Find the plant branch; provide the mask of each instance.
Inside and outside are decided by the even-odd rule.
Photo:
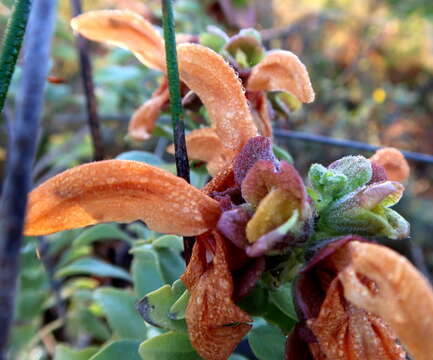
[[[337,147],[351,148],[356,149],[362,151],[370,152],[374,152],[383,147],[384,146],[377,146],[362,142],[335,138],[309,133],[297,131],[286,130],[278,129],[274,129],[274,136],[282,138],[288,138],[301,141],[310,142]],[[433,155],[426,154],[408,151],[400,150],[406,159],[418,162],[433,164]]]
[[[15,67],[22,43],[29,16],[31,5],[31,0],[17,0],[15,3],[14,8],[6,29],[2,46],[0,61],[0,112],[2,111],[10,83]]]
[[[190,182],[189,165],[186,146],[184,123],[182,117],[182,110],[180,84],[176,47],[175,30],[174,18],[173,13],[172,0],[162,0],[163,25],[164,33],[166,56],[167,72],[169,88],[170,104],[172,119],[172,123],[174,134],[174,143],[176,164],[177,174],[188,182]],[[184,256],[187,264],[191,256],[194,238],[190,237],[184,237]]]
[[[81,36],[77,34],[76,39],[77,50],[79,57],[81,74],[83,85],[86,102],[86,108],[88,116],[88,123],[90,130],[92,141],[94,154],[94,158],[96,161],[103,160],[104,156],[104,150],[100,124],[97,111],[97,104],[95,95],[92,71],[92,67],[88,50],[88,41]],[[82,13],[81,2],[80,0],[71,0],[72,12],[74,17],[79,15]]]
[[[9,141],[7,174],[5,179],[0,206],[1,217],[0,254],[0,360],[5,360],[7,356],[7,343],[13,320],[15,296],[19,271],[19,263],[20,247],[28,192],[31,188],[31,181],[32,165],[35,157],[39,124],[42,113],[43,95],[48,68],[52,36],[54,28],[56,1],[52,0],[34,0],[29,21],[29,26],[26,32],[26,44],[24,54],[24,63],[20,91],[17,98],[17,104],[16,117]]]

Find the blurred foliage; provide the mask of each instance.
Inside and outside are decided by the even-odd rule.
[[[303,106],[284,106],[277,112],[276,125],[282,128],[304,131],[433,154],[433,26],[433,4],[431,0],[383,0],[379,1],[321,0],[299,1],[287,0],[257,1],[249,1],[256,10],[256,27],[268,49],[279,48],[291,50],[307,65],[316,93],[316,102]],[[16,319],[11,343],[13,359],[95,360],[125,358],[136,359],[139,350],[142,358],[163,360],[170,358],[160,350],[168,345],[191,360],[197,356],[185,337],[182,313],[186,294],[177,279],[183,270],[181,240],[171,241],[149,230],[141,222],[128,225],[106,224],[87,229],[64,232],[46,237],[48,264],[41,261],[40,240],[28,237],[21,251],[22,261]],[[148,162],[174,172],[173,158],[164,151],[172,135],[166,112],[159,121],[152,139],[144,143],[135,143],[126,136],[128,120],[135,109],[148,99],[161,80],[161,74],[143,67],[128,51],[94,43],[90,43],[99,113],[108,156]],[[71,15],[69,0],[59,0],[59,13],[53,47],[50,77],[47,81],[45,111],[34,178],[36,184],[68,168],[91,160],[91,145],[87,130],[85,108],[74,37],[69,26]],[[433,243],[429,241],[433,228],[433,166],[411,162],[412,175],[403,198],[396,209],[411,223],[413,240],[422,247],[429,269],[433,271]],[[283,336],[276,320],[282,316],[291,327],[296,319],[294,312],[282,313],[280,309],[291,309],[290,289],[283,289],[287,293],[263,294],[260,298],[268,304],[267,314],[258,314],[248,340],[257,358],[264,359],[271,351],[278,357],[283,351],[275,341]],[[177,31],[203,36],[208,25],[217,25],[232,36],[240,30],[225,20],[218,1],[176,0]],[[352,151],[296,141],[277,139],[282,152],[289,149],[301,174],[305,176],[312,161],[327,164]],[[84,9],[128,8],[138,12],[159,27],[161,23],[160,0],[85,0]],[[136,302],[148,293],[147,298],[159,305],[156,312],[147,315],[157,327],[144,322],[137,313]],[[17,67],[6,104],[5,117],[11,122],[21,70]],[[193,164],[192,183],[201,188],[208,176],[200,164]],[[206,124],[206,113],[186,112],[186,124],[191,129],[198,123]],[[4,29],[13,0],[2,0],[5,9],[0,8],[0,36]],[[3,171],[6,154],[6,126],[0,134],[0,160]],[[273,103],[280,101],[274,94],[268,94]],[[248,359],[238,353],[231,360]],[[245,1],[235,1],[236,6],[244,6]],[[256,304],[249,303],[251,313]],[[176,319],[169,316],[175,309]]]

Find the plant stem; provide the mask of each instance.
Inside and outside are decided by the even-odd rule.
[[[183,178],[190,183],[189,164],[186,146],[184,123],[182,117],[182,110],[180,84],[176,47],[175,30],[174,17],[173,13],[172,0],[162,0],[163,25],[164,33],[166,56],[167,72],[169,88],[170,104],[172,119],[172,123],[174,134],[174,143],[177,175]],[[184,237],[184,257],[187,265],[191,256],[194,239],[193,237]]]
[[[35,0],[31,11],[28,28],[26,32],[26,41],[23,70],[20,91],[17,98],[17,104],[16,117],[9,141],[7,173],[4,184],[0,207],[1,230],[0,237],[0,360],[5,360],[7,356],[7,343],[14,316],[14,305],[19,269],[19,262],[20,248],[27,198],[27,194],[31,188],[31,172],[36,150],[39,121],[42,115],[43,95],[48,69],[52,36],[54,31],[56,0]]]
[[[22,43],[29,16],[31,5],[31,0],[16,0],[11,17],[9,19],[5,33],[2,48],[0,60],[0,112],[2,111],[10,83],[15,67]]]
[[[99,119],[97,111],[97,105],[94,87],[91,62],[88,50],[88,41],[77,33],[76,38],[76,44],[79,57],[81,74],[84,90],[86,102],[86,108],[88,116],[88,123],[90,130],[92,140],[94,156],[94,160],[98,161],[104,159],[104,150]],[[81,0],[71,0],[72,12],[74,17],[79,15],[82,13]]]

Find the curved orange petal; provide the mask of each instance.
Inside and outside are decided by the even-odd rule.
[[[408,164],[404,156],[398,149],[390,147],[386,147],[378,150],[376,152],[370,159],[372,161],[382,166],[385,170],[387,176],[389,180],[401,182],[405,181],[409,177],[410,169]]]
[[[195,243],[191,260],[182,278],[191,294],[185,315],[191,342],[201,357],[207,360],[227,360],[236,346],[251,327],[248,323],[252,321],[248,314],[235,305],[232,299],[233,293],[233,280],[229,268],[227,257],[228,250],[225,245],[224,240],[218,233],[213,232],[213,239],[209,240],[214,243],[213,260],[209,263],[207,259],[210,252],[205,243],[210,234],[205,234],[197,239]]]
[[[247,97],[250,102],[253,119],[258,129],[260,135],[268,137],[272,137],[272,127],[271,120],[270,109],[266,95],[266,93],[262,91],[247,91]]]
[[[76,17],[71,20],[71,25],[73,29],[83,36],[91,40],[115,45],[129,50],[145,65],[151,68],[165,71],[165,53],[163,40],[152,24],[136,13],[126,10],[100,10],[85,13]]]
[[[192,159],[207,162],[207,168],[211,176],[215,176],[220,170],[224,168],[231,157],[231,152],[224,147],[220,139],[213,128],[201,128],[193,131],[186,135],[186,145],[189,158]],[[174,154],[174,147],[172,143],[167,149],[169,153]]]
[[[140,141],[150,138],[156,122],[164,105],[168,103],[169,99],[169,93],[166,80],[161,85],[152,95],[153,96],[134,112],[129,123],[128,132],[133,139]]]
[[[181,44],[177,46],[180,76],[182,81],[199,97],[206,108],[216,132],[225,146],[235,152],[240,150],[242,146],[246,143],[248,139],[257,135],[257,130],[253,122],[251,115],[241,82],[233,70],[225,61],[222,56],[210,49],[197,44]]]
[[[247,90],[254,91],[284,91],[289,92],[295,96],[299,101],[306,103],[313,102],[315,96],[306,67],[299,59],[296,55],[289,51],[279,50],[275,50],[268,53],[262,61],[252,69],[251,75],[247,84]]]
[[[380,245],[352,241],[348,246],[352,254],[351,265],[338,275],[344,287],[345,297],[355,305],[381,317],[390,325],[414,359],[421,360],[430,360],[433,353],[433,343],[431,339],[433,332],[433,290],[427,281],[410,263],[407,259],[390,249]],[[376,283],[378,291],[374,294],[365,286],[358,276],[369,278]]]
[[[44,183],[30,193],[25,230],[25,235],[42,235],[68,229],[81,227],[97,223],[114,221],[127,222],[142,220],[154,231],[189,236],[200,234],[216,225],[220,212],[218,203],[199,190],[189,185],[182,179],[160,169],[140,162],[121,160],[108,160],[83,165],[67,170]]]
[[[382,319],[374,315],[347,302],[343,295],[343,289],[338,278],[335,278],[331,283],[317,318],[308,320],[308,325],[313,332],[317,339],[320,350],[326,359],[339,360],[400,360],[405,359],[405,354],[402,348],[397,344],[395,335],[388,325],[384,323]]]

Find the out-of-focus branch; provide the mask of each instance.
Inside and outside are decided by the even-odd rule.
[[[32,165],[35,157],[39,124],[42,112],[44,90],[48,68],[51,44],[54,28],[56,1],[52,0],[34,0],[29,21],[29,26],[26,33],[26,43],[21,86],[17,101],[16,119],[13,127],[9,144],[7,174],[4,184],[0,207],[1,215],[0,254],[0,360],[5,360],[7,353],[7,344],[14,314],[14,305],[17,282],[19,271],[19,260],[21,240],[27,199],[27,194],[31,187]]]
[[[370,152],[374,152],[384,146],[376,146],[361,142],[334,138],[315,134],[297,131],[284,130],[280,129],[274,129],[274,135],[277,137],[298,140],[306,142],[310,142],[337,147],[342,147],[356,149],[362,151]],[[408,151],[400,150],[406,159],[418,162],[433,164],[433,155],[426,154]]]
[[[104,159],[104,150],[100,124],[97,111],[97,104],[95,95],[91,63],[88,48],[88,41],[81,36],[76,34],[77,48],[80,64],[81,74],[84,90],[86,101],[86,106],[88,117],[88,122],[91,134],[94,153],[94,159],[98,161]],[[80,15],[82,11],[81,6],[81,0],[71,0],[72,12],[74,17]]]

